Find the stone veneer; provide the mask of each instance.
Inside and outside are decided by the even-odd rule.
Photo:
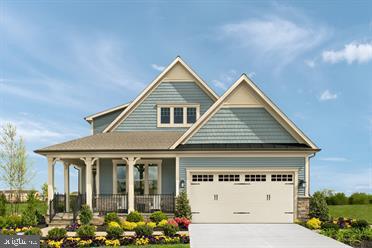
[[[302,220],[307,220],[309,217],[309,208],[310,198],[308,197],[299,197],[297,200],[297,219]]]

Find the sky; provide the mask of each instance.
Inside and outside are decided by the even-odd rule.
[[[311,161],[311,191],[330,189],[347,193],[372,191],[372,2],[368,1],[154,1],[33,1],[17,1],[0,0],[0,124],[11,122],[17,126],[19,134],[25,139],[29,161],[35,174],[32,181],[28,187],[38,189],[47,181],[47,159],[32,152],[38,148],[91,134],[90,126],[82,117],[131,101],[179,54],[220,96],[243,73],[247,73],[252,79],[322,150]],[[56,164],[56,186],[58,192],[63,192],[63,168],[61,164]],[[71,169],[72,190],[76,190],[77,178],[76,171]]]

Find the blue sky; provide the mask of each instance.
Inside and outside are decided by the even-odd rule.
[[[0,1],[0,123],[11,122],[17,125],[19,133],[25,138],[30,160],[37,175],[30,186],[39,189],[41,184],[47,181],[47,159],[33,153],[34,149],[90,134],[89,124],[82,120],[84,116],[130,101],[168,64],[179,54],[217,93],[222,94],[243,72],[248,73],[259,87],[323,150],[311,161],[311,191],[327,188],[348,193],[356,191],[372,192],[372,4],[367,1],[346,2],[320,1],[313,5],[311,1],[252,2],[238,1],[192,1],[186,2],[174,1],[153,3],[142,1],[125,4],[119,1],[69,2],[40,1],[36,2],[16,1]],[[58,192],[63,190],[62,166],[57,164],[56,173]],[[72,188],[76,188],[76,173],[73,173]]]

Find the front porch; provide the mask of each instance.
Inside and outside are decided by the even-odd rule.
[[[178,194],[179,190],[179,161],[178,157],[150,157],[134,156],[112,157],[103,156],[95,155],[97,156],[74,157],[63,156],[55,157],[48,157],[48,193],[49,213],[50,221],[57,213],[72,213],[74,221],[76,220],[77,214],[83,204],[87,204],[91,208],[93,212],[101,215],[109,212],[126,213],[136,210],[141,213],[151,213],[159,210],[168,214],[173,214],[175,210],[175,198]],[[64,191],[62,194],[54,192],[55,178],[54,174],[55,166],[62,163],[64,170]],[[70,167],[75,168],[78,172],[78,192],[70,193]]]

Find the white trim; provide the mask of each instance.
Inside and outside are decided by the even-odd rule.
[[[100,194],[100,161],[98,158],[96,165],[96,194]]]
[[[294,132],[298,136],[313,149],[318,149],[318,147],[300,130],[295,126],[293,122],[289,120],[279,108],[267,97],[264,94],[247,76],[248,75],[243,74],[213,105],[209,108],[207,112],[203,114],[199,120],[190,128],[172,145],[170,149],[175,149],[179,144],[183,144],[187,142],[192,136],[196,132],[220,109],[225,100],[233,91],[239,85],[244,82],[248,84],[261,98],[276,114],[280,116],[285,123],[292,129],[290,131],[284,124],[283,127],[292,134]],[[275,115],[272,116],[281,122]],[[266,109],[271,113],[270,109]]]
[[[176,103],[178,104],[158,104],[157,107],[157,127],[190,127],[194,124],[192,123],[187,123],[187,109],[190,108],[196,108],[196,121],[199,119],[200,115],[200,105],[198,104],[180,104]],[[183,123],[174,123],[174,108],[183,108]],[[170,123],[161,123],[161,109],[163,108],[169,108],[170,110]]]
[[[310,160],[308,156],[306,156],[305,159],[305,197],[308,197],[309,196],[310,188],[310,174],[309,176],[310,172],[310,168],[309,170],[310,164]]]
[[[119,105],[119,106],[108,109],[91,115],[84,117],[85,120],[90,123],[91,122],[96,118],[100,116],[108,114],[117,110],[119,110],[125,108],[129,106],[129,103],[127,103],[125,104]]]
[[[112,122],[107,126],[103,132],[104,133],[111,131],[119,125],[135,108],[139,104],[143,101],[145,97],[155,89],[157,85],[161,83],[164,76],[178,63],[179,63],[185,67],[187,71],[191,73],[195,77],[196,81],[207,94],[214,100],[218,100],[218,96],[199,76],[178,56],[172,63],[153,80],[137,97],[133,102],[131,102],[127,108]]]
[[[180,165],[179,167],[179,157],[176,157],[175,160],[175,183],[176,188],[175,192],[177,197],[179,194],[179,185],[180,181],[179,176],[180,176],[179,169]]]

